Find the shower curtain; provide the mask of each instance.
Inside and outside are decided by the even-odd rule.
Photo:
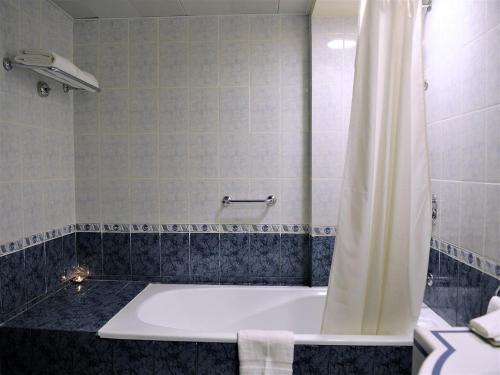
[[[422,46],[422,6],[419,0],[365,0],[361,2],[360,22],[350,126],[337,229],[338,230],[321,333],[329,334],[405,335],[412,332],[420,311],[425,285],[431,229],[431,198],[424,101]]]

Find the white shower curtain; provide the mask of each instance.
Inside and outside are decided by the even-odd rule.
[[[402,335],[411,333],[419,314],[424,293],[431,231],[431,199],[424,101],[422,48],[422,13],[421,0],[364,0],[361,5],[360,33],[358,39],[351,120],[338,222],[338,231],[322,327],[323,334],[341,334]]]

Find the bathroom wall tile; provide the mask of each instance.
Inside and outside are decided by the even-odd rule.
[[[329,375],[329,356],[330,348],[329,346],[309,345],[294,345],[294,351],[293,372],[301,375],[306,374]]]
[[[285,277],[292,277],[301,279],[305,281],[309,276],[309,235],[305,234],[282,234],[281,237],[281,260],[280,258],[281,269],[280,273],[282,278]]]
[[[132,275],[145,276],[160,276],[160,251],[159,234],[155,233],[131,233],[131,251]]]
[[[428,279],[432,280],[432,285],[426,285],[424,297],[424,301],[426,305],[432,308],[438,303],[437,296],[437,289],[434,284],[434,279],[439,277],[439,262],[440,252],[434,249],[430,249],[429,258],[428,275]],[[429,276],[432,275],[432,277]]]
[[[283,179],[281,182],[281,189],[282,203],[281,212],[282,218],[281,222],[289,224],[298,223],[309,223],[310,214],[309,185],[307,181],[302,179]]]
[[[495,185],[486,185],[486,194],[485,215],[484,219],[485,223],[485,230],[484,255],[488,258],[494,260],[500,260],[500,187]]]
[[[221,209],[219,190],[219,184],[218,180],[212,179],[191,179],[189,182],[189,218],[190,222],[207,223],[217,222],[218,211]]]
[[[190,130],[197,132],[212,132],[217,131],[219,116],[219,93],[217,89],[209,88],[200,88],[198,89],[192,89],[190,93]]]
[[[337,219],[340,201],[341,179],[312,179],[312,208],[311,212],[312,218],[312,223],[315,225],[330,225],[336,222]]]
[[[75,170],[79,179],[92,178],[97,178],[99,175],[99,135],[77,135],[74,140],[75,146]]]
[[[373,358],[374,359],[373,366],[373,373],[376,374],[410,374],[412,369],[412,346],[400,346],[396,347],[392,346],[375,346],[373,350],[374,351]]]
[[[76,233],[65,234],[62,238],[63,258],[63,265],[65,274],[68,270],[77,265],[76,242]]]
[[[236,276],[244,279],[248,277],[249,267],[249,233],[220,233],[220,256],[221,278],[231,276]]]
[[[184,42],[162,42],[160,45],[159,55],[160,73],[160,87],[188,87],[188,70],[189,66],[188,61],[188,56],[189,44]]]
[[[218,32],[219,26],[219,16],[200,16],[198,17],[190,17],[188,21],[189,23],[189,39],[192,41],[212,41],[217,40],[219,36]]]
[[[253,206],[248,208],[249,212],[250,222],[257,223],[281,223],[281,210],[282,206],[281,199],[278,199],[276,203],[272,206]],[[261,197],[262,199],[270,195],[274,195],[277,197],[281,197],[281,183],[280,179],[273,179],[252,179],[250,182],[250,192],[257,197]]]
[[[61,176],[62,160],[61,150],[59,146],[62,142],[62,135],[63,134],[48,130],[43,132],[43,140],[44,144],[42,157],[43,157],[46,169],[46,176],[50,178],[55,178]]]
[[[128,276],[131,274],[130,245],[130,233],[102,233],[103,261],[103,275]]]
[[[159,219],[159,201],[158,180],[131,180],[131,189],[130,196],[131,204],[132,222],[137,223],[158,223]]]
[[[486,156],[486,182],[500,182],[500,111],[500,107],[495,107],[485,111]]]
[[[21,137],[23,133],[21,128],[13,125],[0,123],[0,180],[10,180],[20,178],[22,174],[22,159],[23,154],[21,146],[22,144]]]
[[[129,223],[130,221],[129,184],[127,180],[113,180],[103,179],[101,182],[101,218],[103,222],[114,223]]]
[[[201,133],[197,134],[191,134],[189,140],[189,149],[190,153],[189,158],[189,168],[190,176],[196,178],[213,178],[218,177],[219,170],[218,169],[218,139],[217,134],[207,133]]]
[[[95,134],[98,130],[98,96],[93,93],[85,92],[75,92],[73,95],[74,101],[73,110],[74,120],[74,126],[75,134]]]
[[[223,41],[220,46],[220,84],[224,86],[248,86],[249,82],[249,61],[248,44],[242,40],[236,41],[230,40],[232,41]]]
[[[22,183],[0,183],[0,211],[2,214],[0,217],[0,243],[4,243],[19,240],[22,236],[22,219],[23,215],[22,208]]]
[[[485,159],[486,155],[485,134],[485,119],[484,112],[476,112],[464,116],[461,125],[460,153],[462,154],[461,176],[464,181],[484,181],[485,175]]]
[[[249,144],[246,133],[237,132],[237,133],[228,133],[220,133],[220,160],[219,158],[220,174],[220,178],[242,178],[249,177],[250,167]]]
[[[129,137],[126,135],[105,135],[101,137],[101,177],[106,178],[123,178],[128,176],[129,150]]]
[[[187,177],[188,167],[188,153],[187,134],[180,134],[160,133],[159,143],[160,177],[163,178],[183,178]]]
[[[280,55],[278,42],[273,40],[266,40],[264,41],[252,41],[250,44],[250,81],[252,86],[268,85],[275,86],[280,85]]]
[[[231,344],[225,343],[197,343],[198,350],[197,355],[197,374],[203,375],[210,374],[238,374],[238,360],[237,345],[232,343]]]
[[[181,180],[174,179],[170,180],[160,180],[160,223],[183,223],[188,222],[188,208],[189,186],[186,180]]]
[[[98,42],[99,28],[99,22],[96,20],[80,20],[75,22],[73,31],[74,35],[74,44],[85,44],[96,43]]]
[[[189,233],[161,233],[161,276],[189,276]]]
[[[335,237],[329,236],[311,236],[311,282],[312,286],[327,286],[329,278],[333,254],[335,242]]]
[[[275,133],[256,133],[250,135],[250,143],[249,147],[250,161],[250,176],[254,178],[271,178],[280,176],[280,146],[279,148],[280,141]]]
[[[459,202],[459,196],[460,184],[453,182],[445,182],[443,181],[441,185],[441,207],[440,212],[441,216],[440,225],[440,234],[441,238],[446,240],[451,243],[458,244],[459,236],[459,207],[456,202]]]
[[[44,177],[46,172],[44,160],[39,156],[43,154],[44,146],[43,131],[40,129],[30,128],[26,128],[22,131],[22,135],[23,169],[23,177],[26,179],[32,179]]]
[[[281,137],[281,176],[287,178],[307,178],[309,175],[309,171],[310,141],[309,137],[301,133],[283,133]]]
[[[249,17],[242,15],[230,15],[226,16],[220,16],[220,40],[248,40],[249,36]]]
[[[128,42],[128,36],[129,20],[125,19],[103,19],[99,21],[100,27],[100,43],[124,43]]]
[[[252,87],[250,91],[250,105],[251,127],[251,132],[269,132],[273,131],[276,132],[280,130],[280,92],[278,87]]]
[[[151,43],[139,43],[130,45],[130,69],[129,73],[130,83],[130,87],[145,87],[150,88],[157,87],[158,83],[158,48],[157,44]]]
[[[457,319],[457,309],[458,287],[458,261],[448,256],[440,256],[440,265],[439,278],[435,281],[436,295],[437,299],[436,304],[432,309],[436,312],[451,325],[456,325]]]
[[[155,89],[137,89],[130,92],[129,123],[130,131],[135,132],[156,132],[158,128],[158,91]]]
[[[156,353],[154,341],[117,340],[113,342],[113,368],[116,373],[147,373],[151,374],[154,373],[155,363],[155,355]]]
[[[174,88],[172,89],[161,89],[159,98],[160,132],[186,132],[189,128],[189,101],[188,90],[184,88]]]
[[[29,301],[46,293],[45,268],[45,253],[44,244],[42,243],[25,249],[25,266],[26,288],[26,300]]]
[[[459,263],[458,268],[458,279],[457,302],[457,317],[456,326],[466,326],[470,320],[481,315],[481,284],[482,282],[481,277],[482,273],[478,270],[462,263]]]
[[[126,88],[128,85],[129,57],[128,59],[129,52],[127,44],[102,44],[100,47],[100,65],[99,69],[100,75],[100,86],[106,88],[106,87],[117,88]]]
[[[71,347],[71,333],[62,331],[32,330],[30,339],[32,342],[31,361],[37,365],[34,365],[35,371],[39,369],[43,369],[49,373],[54,374],[71,372],[71,351],[66,349]]]
[[[245,87],[225,87],[220,89],[220,130],[230,132],[248,132],[249,128],[249,90]]]
[[[102,275],[102,244],[101,233],[95,232],[77,232],[76,237],[77,258],[79,266],[88,267],[91,276],[98,276]]]
[[[282,76],[287,77],[287,85],[296,85],[302,87],[307,87],[309,72],[309,63],[307,57],[309,53],[308,40],[306,39],[288,39],[280,41],[281,65],[281,72]]]
[[[196,347],[197,343],[185,342],[157,342],[157,352],[155,358],[155,373],[158,374],[164,373],[177,374],[196,374],[196,358],[197,352]]]
[[[158,26],[158,19],[154,18],[137,18],[129,20],[130,34],[130,43],[143,43],[154,42],[157,40]]]
[[[486,89],[485,85],[486,79],[486,61],[485,57],[486,45],[486,36],[484,35],[476,39],[474,43],[465,44],[461,49],[459,58],[461,59],[462,63],[460,66],[460,84],[468,89],[462,91],[463,99],[463,106],[460,110],[466,112],[483,107],[486,100]]]
[[[250,38],[253,40],[266,40],[280,37],[280,17],[275,15],[252,15],[249,17],[250,27]]]
[[[77,180],[75,184],[76,210],[76,221],[79,223],[96,222],[100,222],[100,204],[99,181],[96,179],[90,179],[88,180]]]
[[[308,98],[309,92],[306,88],[291,86],[293,87],[283,87],[281,93],[281,118],[283,131],[305,132],[309,132],[309,102]]]
[[[72,343],[72,370],[80,372],[88,372],[90,368],[97,373],[112,373],[113,359],[113,351],[112,349],[113,341],[101,339],[92,333],[80,332],[74,339]]]
[[[485,44],[485,74],[486,78],[485,82],[486,102],[488,105],[492,105],[500,103],[500,67],[498,63],[500,59],[500,52],[494,47],[500,43],[500,29],[497,27],[487,33],[484,37],[486,39]],[[487,15],[493,15],[489,11]]]
[[[223,226],[223,232],[233,232],[233,224],[244,224],[254,221],[249,205],[233,205],[231,206],[224,206],[220,211],[219,222],[229,224],[227,227]],[[229,196],[235,199],[246,199],[251,196],[250,193],[250,180],[245,178],[243,179],[222,179],[220,183],[220,189],[219,193],[221,197]],[[243,227],[237,225],[237,231],[240,232],[248,230],[247,226]],[[238,168],[236,164],[230,167],[233,168]],[[259,216],[259,214],[255,214],[255,216]]]
[[[220,251],[219,246],[219,233],[194,233],[190,235],[190,265],[191,269],[190,272],[192,276],[203,276],[206,280],[218,282],[220,276],[219,255]]]
[[[19,251],[0,258],[0,279],[1,287],[0,292],[2,304],[2,317],[21,308],[26,301],[26,287],[24,275],[25,264],[24,251]]]
[[[81,45],[75,46],[73,56],[73,60],[75,64],[81,69],[87,72],[91,72],[96,78],[99,78],[99,63],[98,65],[99,57],[99,48],[98,44],[90,44],[86,45]],[[91,94],[95,95],[94,93]]]
[[[62,286],[62,277],[65,273],[62,238],[60,237],[49,241],[45,243],[46,261],[47,290],[49,293],[54,291],[58,289]]]
[[[368,374],[372,373],[374,358],[374,346],[351,346],[335,345],[330,347],[329,365],[330,373],[337,374],[345,373]]]
[[[188,18],[184,17],[167,17],[165,18],[159,18],[159,38],[161,42],[163,40],[168,41],[188,41]]]
[[[212,87],[217,85],[219,81],[218,72],[218,52],[217,43],[209,42],[192,42],[190,46],[189,58],[190,84],[193,87],[203,87],[210,86]]]
[[[484,218],[485,186],[481,184],[463,183],[460,187],[460,246],[466,249],[472,250],[480,254],[483,254],[484,228]]]
[[[156,176],[158,172],[157,169],[158,162],[157,149],[157,138],[156,134],[134,134],[130,136],[130,175],[134,178],[152,178]]]
[[[250,256],[249,263],[250,267],[249,270],[251,276],[271,276],[280,277],[280,234],[260,234],[250,233]]]

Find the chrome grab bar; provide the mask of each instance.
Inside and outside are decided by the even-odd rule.
[[[258,203],[264,203],[268,206],[272,206],[276,203],[277,199],[274,195],[269,195],[266,199],[258,200],[236,200],[232,198],[229,196],[224,196],[222,200],[222,204],[225,206],[228,206],[232,204],[237,204]]]

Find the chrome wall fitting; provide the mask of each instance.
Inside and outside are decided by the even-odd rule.
[[[3,61],[3,66],[6,71],[11,71],[13,67],[10,59],[8,58],[4,58]]]
[[[37,91],[39,96],[42,97],[48,97],[50,93],[51,89],[47,83],[43,81],[39,81],[37,84]]]
[[[424,90],[427,91],[429,86],[429,82],[426,80],[424,80]]]
[[[432,225],[436,225],[438,217],[438,204],[437,197],[434,193],[432,196]]]
[[[232,198],[229,196],[224,196],[222,202],[223,206],[228,206],[232,204],[238,204],[259,203],[264,203],[268,206],[272,206],[276,203],[277,199],[274,195],[269,195],[266,199],[258,200],[236,200]]]

